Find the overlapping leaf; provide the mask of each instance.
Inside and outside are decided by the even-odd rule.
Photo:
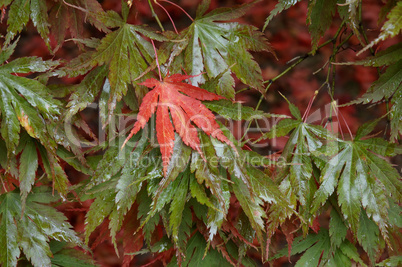
[[[41,72],[46,71],[58,65],[58,61],[44,61],[36,57],[28,57],[24,58],[19,58],[6,64],[0,65],[0,93],[1,97],[0,104],[2,118],[1,123],[1,134],[6,143],[9,153],[14,153],[19,141],[19,134],[21,126],[26,130],[29,135],[40,140],[45,146],[50,147],[55,145],[50,139],[49,135],[46,130],[46,120],[49,121],[55,120],[60,113],[60,102],[52,98],[49,89],[39,81],[14,75],[11,73],[18,73]]]
[[[83,164],[77,160],[73,160],[70,158],[75,156],[70,152],[63,148],[59,147],[57,151],[53,151],[53,149],[47,149],[37,140],[32,138],[24,131],[20,136],[20,140],[16,152],[19,156],[11,157],[7,159],[7,149],[3,140],[0,141],[0,147],[4,154],[4,159],[0,159],[0,163],[11,175],[13,177],[19,180],[19,188],[21,195],[22,206],[24,207],[26,197],[31,191],[33,185],[37,177],[38,170],[44,172],[49,180],[53,182],[54,187],[62,197],[65,197],[68,192],[69,181],[65,172],[61,165],[58,156],[60,154],[62,159],[66,159],[67,162],[76,169],[84,173],[88,173]]]
[[[161,177],[162,174],[158,165],[148,166],[140,168],[141,158],[146,156],[147,160],[156,155],[143,152],[145,148],[148,144],[143,137],[140,142],[137,142],[135,149],[131,152],[127,149],[125,154],[120,154],[120,146],[111,147],[105,154],[102,160],[98,163],[99,167],[96,171],[91,183],[88,184],[88,193],[96,199],[87,214],[86,221],[86,242],[88,242],[90,234],[108,217],[110,221],[109,226],[113,243],[115,243],[116,233],[120,230],[126,214],[132,207],[141,188],[144,181]]]
[[[208,207],[208,220],[206,221],[209,231],[209,240],[211,241],[217,233],[225,219],[229,208],[230,198],[230,188],[228,182],[224,179],[227,179],[226,172],[223,168],[219,169],[217,165],[218,161],[216,159],[216,153],[210,138],[204,134],[200,134],[201,147],[205,157],[210,160],[206,162],[198,155],[200,154],[193,152],[191,164],[191,170],[195,175],[194,179],[190,180],[190,185],[191,195],[200,203]],[[210,191],[213,194],[209,194]]]
[[[397,62],[402,59],[402,44],[399,43],[392,46],[384,50],[379,52],[374,56],[369,57],[363,60],[362,60],[355,62],[341,63],[343,64],[347,64],[360,65],[376,67],[389,66]]]
[[[371,220],[368,218],[366,213],[363,209],[360,215],[360,220],[359,229],[357,233],[357,238],[359,242],[367,253],[372,263],[375,263],[376,259],[376,255],[378,250],[379,242],[380,244],[379,231],[378,226]]]
[[[341,207],[344,218],[349,224],[354,233],[358,233],[360,216],[362,206],[366,210],[367,214],[378,226],[384,237],[387,238],[388,216],[388,197],[401,201],[402,197],[401,192],[402,186],[399,175],[396,169],[378,155],[387,156],[394,155],[401,152],[399,147],[389,144],[385,140],[378,138],[367,139],[363,140],[362,138],[373,130],[375,123],[369,123],[360,127],[353,141],[338,141],[339,151],[336,155],[331,158],[322,171],[320,179],[320,186],[314,196],[314,200],[312,204],[312,213],[316,212],[321,205],[325,203],[329,196],[337,189],[338,201]]]
[[[278,188],[275,186],[267,175],[259,170],[255,167],[247,164],[242,157],[238,157],[230,146],[221,143],[214,139],[211,139],[216,155],[219,160],[219,164],[224,168],[226,168],[230,176],[230,180],[233,182],[230,187],[232,192],[234,193],[242,209],[248,218],[252,227],[256,232],[256,236],[263,245],[262,232],[264,228],[264,218],[266,218],[266,214],[262,208],[264,202],[269,203],[274,207],[283,211],[287,214],[293,214],[293,209],[289,205],[288,200],[284,198]],[[229,139],[234,138],[226,128],[225,133]]]
[[[378,66],[383,63],[390,64],[385,73],[382,74],[377,81],[373,83],[366,93],[358,99],[348,104],[362,103],[366,104],[371,102],[375,103],[380,101],[383,99],[389,100],[392,105],[390,113],[391,115],[391,140],[395,141],[402,132],[402,60],[396,61],[394,56],[401,57],[400,51],[394,46],[393,48],[385,51],[374,58],[367,61],[367,64]],[[393,59],[388,59],[389,57],[393,57]]]
[[[207,81],[220,75],[224,78],[219,80],[217,91],[223,92],[224,96],[233,96],[234,91],[230,92],[229,88],[233,87],[234,83],[228,70],[231,70],[243,83],[247,84],[256,89],[262,89],[262,77],[260,68],[248,51],[271,51],[267,41],[263,34],[254,27],[249,25],[240,25],[237,23],[227,23],[221,22],[237,18],[243,15],[254,3],[247,4],[236,8],[219,8],[205,14],[205,7],[208,6],[210,1],[205,1],[200,5],[196,18],[190,26],[176,37],[177,40],[181,41],[180,46],[175,46],[173,53],[177,55],[184,53],[185,58],[184,60],[185,68],[190,75],[197,75],[206,70]],[[205,78],[201,75],[192,79],[192,85],[198,85],[205,82]],[[164,60],[168,60],[167,56]]]
[[[312,202],[314,193],[317,190],[315,178],[313,174],[314,156],[314,152],[322,146],[322,140],[333,138],[330,133],[320,126],[312,125],[304,122],[301,118],[300,112],[293,104],[288,103],[292,113],[297,119],[283,119],[261,138],[269,138],[280,137],[285,135],[292,131],[281,155],[285,160],[286,164],[280,168],[277,179],[281,182],[281,189],[283,193],[288,191],[288,200],[292,203],[293,195],[297,197],[296,199],[300,202],[300,213],[309,224],[312,224],[312,217],[308,208]]]
[[[215,265],[224,266],[232,266],[217,250],[213,250],[206,254],[208,256],[204,257],[205,248],[207,244],[201,234],[197,233],[189,240],[185,253],[186,255],[185,261],[180,264],[183,266],[195,266],[199,265],[206,266],[211,266]],[[177,266],[178,262],[177,258],[173,258],[171,262],[168,266]]]
[[[330,236],[327,230],[321,229],[317,234],[311,233],[303,240],[303,237],[299,237],[294,240],[291,252],[291,256],[297,254],[304,252],[300,259],[296,262],[295,266],[320,266],[321,264],[327,266],[352,266],[352,260],[362,266],[366,266],[360,258],[355,246],[347,240],[343,241],[337,249],[331,249]],[[273,259],[285,256],[288,252],[287,247],[277,253]]]
[[[72,229],[65,216],[52,207],[40,203],[47,203],[57,200],[51,193],[45,190],[37,190],[27,196],[25,210],[22,214],[20,193],[16,190],[0,195],[0,212],[1,216],[0,229],[0,244],[2,248],[0,251],[0,263],[5,266],[16,266],[18,257],[22,251],[33,266],[51,266],[52,253],[48,243],[50,239],[72,243],[76,245],[83,245],[81,241]]]
[[[25,58],[19,58],[6,64],[0,65],[0,93],[2,97],[0,101],[1,119],[1,132],[2,137],[5,141],[8,156],[22,152],[20,159],[21,163],[18,176],[21,183],[21,190],[24,200],[34,181],[36,170],[38,166],[37,147],[39,148],[44,169],[48,175],[54,182],[55,188],[64,196],[67,192],[67,188],[68,180],[63,170],[59,164],[59,160],[56,154],[56,143],[60,140],[54,140],[54,132],[50,130],[55,126],[60,114],[60,102],[52,98],[50,90],[44,85],[36,80],[18,76],[12,73],[18,73],[41,72],[49,70],[59,64],[57,61],[44,61],[36,57],[29,57]],[[39,140],[41,144],[34,145],[35,141],[32,140],[28,141],[29,137],[25,137],[25,141],[19,147],[21,126],[32,137]]]
[[[244,106],[240,103],[233,103],[224,99],[216,101],[204,103],[206,107],[215,112],[221,116],[226,119],[239,120],[245,120],[249,121],[249,120],[266,118],[275,117],[285,117],[287,116],[272,114],[265,113],[260,110],[254,110],[252,107]]]
[[[107,120],[103,119],[102,123],[107,123],[110,119],[117,104],[127,92],[129,83],[135,87],[137,96],[142,98],[145,88],[137,84],[136,79],[147,69],[148,65],[153,62],[154,53],[152,45],[141,36],[140,33],[155,40],[167,40],[163,36],[154,32],[147,27],[128,24],[114,12],[108,12],[107,16],[112,21],[116,22],[115,26],[120,28],[107,34],[100,42],[95,51],[89,51],[80,55],[59,71],[59,75],[77,76],[86,73],[96,66],[101,66],[105,65],[107,67],[99,67],[93,70],[88,76],[89,76],[71,97],[69,105],[71,114],[85,108],[89,103],[93,102],[98,95],[106,75],[108,79],[108,85],[104,84],[103,91],[107,97]],[[83,97],[84,101],[77,106],[76,95]]]
[[[378,43],[385,40],[385,39],[390,38],[396,36],[401,33],[402,27],[402,2],[398,1],[397,3],[388,14],[387,16],[387,20],[382,27],[380,35],[362,50],[358,53],[360,53],[368,49]]]
[[[49,243],[50,249],[53,255],[51,262],[52,266],[59,267],[69,267],[73,266],[86,267],[95,267],[94,262],[88,254],[85,254],[81,251],[75,249],[69,244],[65,242],[53,241],[53,240]]]

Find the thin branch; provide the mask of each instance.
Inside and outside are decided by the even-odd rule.
[[[89,13],[89,11],[81,7],[68,3],[64,0],[63,1],[63,3],[66,5],[79,10],[86,13]]]
[[[154,17],[162,31],[166,31],[165,30],[162,24],[154,10],[152,4],[150,0],[148,0],[148,3],[151,10],[152,16]]]
[[[292,62],[296,60],[293,64],[279,74],[273,78],[263,82],[263,84],[267,84],[266,88],[265,89],[265,93],[266,93],[272,84],[274,82],[283,76],[291,70],[302,62],[309,57],[314,55],[316,51],[328,45],[328,44],[336,42],[336,41],[345,25],[345,22],[342,22],[333,38],[330,39],[319,45],[315,51],[312,50],[303,56],[298,56],[294,58],[287,62]],[[246,130],[239,142],[242,142],[246,136],[251,126],[251,122],[249,122]],[[258,110],[261,104],[264,97],[264,95],[262,94],[256,106],[255,110]],[[246,88],[238,92],[242,92],[248,89],[250,89],[250,87]],[[347,40],[350,38],[348,36]],[[344,44],[342,41],[342,45]],[[236,94],[238,93],[237,91]]]

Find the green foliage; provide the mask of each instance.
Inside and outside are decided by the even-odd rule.
[[[312,50],[314,54],[318,46],[318,42],[332,23],[332,19],[336,11],[337,0],[332,0],[328,1],[322,0],[313,0],[315,1],[310,1],[309,6],[307,22],[309,25],[309,31],[311,35],[312,39]]]
[[[256,51],[271,51],[267,41],[263,34],[254,27],[249,25],[243,25],[236,23],[227,23],[221,22],[238,18],[251,8],[252,4],[247,4],[236,8],[218,8],[206,14],[200,11],[191,25],[180,33],[174,40],[181,41],[180,45],[174,45],[172,50],[167,50],[167,52],[176,58],[183,53],[185,68],[190,75],[200,75],[205,69],[206,75],[199,76],[192,78],[192,84],[196,85],[222,75],[222,78],[217,85],[216,91],[229,98],[233,98],[234,94],[234,89],[229,88],[234,86],[234,82],[230,75],[229,69],[244,83],[249,85],[254,88],[262,90],[262,80],[261,69],[247,50]],[[167,56],[165,60],[161,59],[162,63],[169,58]],[[238,49],[237,45],[241,45],[242,49]],[[205,6],[210,1],[204,1]]]
[[[338,146],[339,152],[330,159],[322,171],[320,178],[321,185],[314,195],[314,199],[312,203],[312,213],[316,212],[319,208],[334,192],[337,187],[338,202],[344,215],[344,219],[348,221],[353,232],[357,232],[359,227],[361,207],[365,208],[367,213],[379,227],[384,237],[387,238],[388,216],[388,203],[387,196],[391,196],[399,201],[401,200],[401,185],[400,177],[396,169],[377,155],[383,156],[393,154],[400,149],[380,139],[375,138],[362,140],[362,138],[373,130],[375,124],[371,123],[360,127],[354,140],[352,141],[336,141]]]
[[[269,138],[280,137],[292,132],[282,152],[282,156],[285,161],[284,165],[278,168],[277,180],[280,181],[280,186],[282,193],[288,192],[287,196],[289,203],[294,203],[296,198],[300,203],[299,212],[309,225],[312,225],[312,216],[308,207],[310,207],[317,188],[313,171],[314,161],[316,161],[315,154],[323,145],[322,140],[330,140],[333,138],[330,132],[319,126],[315,125],[309,125],[302,120],[299,110],[293,104],[288,101],[291,113],[297,118],[296,120],[290,119],[284,119],[277,124],[261,138]]]
[[[285,10],[288,9],[299,2],[301,1],[299,0],[279,0],[277,5],[275,7],[270,13],[265,22],[263,29],[263,31],[265,30],[269,23],[273,18],[274,17]]]
[[[45,61],[36,57],[25,57],[16,59],[0,66],[0,90],[1,98],[0,105],[2,117],[1,130],[1,134],[6,143],[7,147],[9,153],[15,153],[18,145],[21,126],[26,130],[29,135],[40,140],[43,145],[50,147],[55,146],[54,142],[47,131],[43,131],[43,125],[45,120],[50,121],[54,121],[60,113],[60,102],[52,98],[50,92],[45,85],[36,80],[26,78],[13,75],[11,73],[45,72],[58,65],[58,61]],[[5,61],[9,58],[4,57]]]
[[[313,233],[309,234],[305,239],[299,237],[294,240],[291,252],[291,255],[293,255],[304,252],[304,253],[296,263],[295,266],[317,266],[321,265],[330,266],[352,266],[352,260],[357,263],[361,264],[362,266],[366,266],[360,258],[355,246],[347,240],[343,242],[336,248],[331,248],[330,236],[327,230],[322,229],[317,234]],[[281,257],[287,254],[287,248],[278,252],[275,258]]]
[[[363,51],[384,40],[393,37],[397,36],[401,31],[402,29],[401,19],[402,15],[402,2],[398,1],[394,7],[390,10],[387,16],[387,19],[381,29],[381,32],[378,37],[362,50]]]
[[[402,190],[401,175],[390,159],[402,153],[402,47],[399,42],[383,50],[379,43],[399,35],[402,27],[402,1],[387,1],[378,17],[380,22],[385,20],[378,38],[369,42],[363,21],[364,1],[311,0],[299,4],[307,7],[306,22],[311,39],[311,51],[295,59],[287,69],[265,82],[258,61],[258,53],[273,52],[264,33],[255,27],[237,22],[255,7],[257,0],[240,6],[210,9],[210,0],[203,0],[197,8],[195,18],[180,31],[165,31],[149,0],[149,6],[159,30],[140,24],[132,25],[136,6],[145,4],[121,0],[121,14],[111,10],[104,11],[99,1],[68,0],[50,1],[28,0],[0,0],[0,7],[7,20],[0,55],[0,266],[95,266],[91,253],[82,253],[109,239],[126,267],[139,254],[146,254],[168,266],[251,266],[274,261],[280,257],[301,254],[295,266],[348,266],[357,265],[399,266]],[[386,105],[386,113],[360,126],[355,133],[348,128],[349,135],[332,132],[335,114],[342,125],[340,107],[335,104],[337,85],[335,64],[377,67],[379,76],[361,96],[347,104]],[[328,71],[325,83],[316,90],[303,113],[283,95],[292,116],[267,113],[271,105],[268,88],[304,60],[318,54],[323,46],[332,46],[332,53],[320,53],[329,62],[319,69]],[[33,56],[20,56],[19,38],[30,21],[47,46],[48,58],[59,58],[58,50],[66,45],[66,35],[77,47],[78,55],[70,60],[47,60]],[[85,233],[76,233],[61,210],[60,197],[65,205],[91,203],[85,214]],[[370,49],[371,55],[354,62],[336,63],[338,52],[361,45],[362,51]],[[321,102],[331,99],[329,115],[327,119],[310,124],[310,110],[319,97]],[[276,137],[287,141],[282,150],[272,155],[253,147],[255,143]],[[257,105],[248,107],[240,101],[235,86],[239,83],[248,86],[240,90],[258,89],[253,93],[261,95]],[[279,0],[265,21],[264,30],[271,25],[273,18],[303,1],[297,0]],[[99,133],[93,132],[94,126],[85,114],[94,103],[98,103]],[[168,97],[166,77],[173,83],[181,79],[181,90],[177,92],[177,103]],[[173,122],[178,133],[163,131],[160,118],[151,114],[166,111],[163,123]],[[155,88],[142,85],[144,81],[155,81],[159,73],[158,94],[151,102],[147,97]],[[271,245],[280,229],[288,242],[288,247],[283,249]],[[140,126],[126,145],[126,133],[131,127],[131,117],[139,112],[136,122]],[[268,118],[281,118],[268,131],[259,126]],[[211,113],[191,114],[186,109],[198,110],[193,104],[204,105]],[[204,101],[183,105],[182,93]],[[384,130],[382,138],[377,133],[378,125],[388,120],[390,127]],[[95,38],[84,31],[87,22],[98,31]],[[258,137],[249,138],[250,127],[256,125]],[[245,122],[247,126],[235,134],[229,131]],[[77,84],[64,84],[67,78],[76,78]],[[171,146],[173,153],[164,153],[165,145]],[[206,101],[212,92],[217,101]],[[204,117],[195,122],[189,115]],[[381,254],[388,257],[378,264]],[[329,223],[319,224],[329,216]],[[211,112],[221,116],[217,120]],[[169,139],[171,143],[159,142]]]
[[[390,112],[391,124],[391,134],[390,139],[394,141],[398,138],[398,135],[402,134],[402,125],[401,121],[402,111],[402,104],[401,100],[402,90],[402,60],[398,60],[402,55],[399,45],[395,45],[380,53],[373,57],[357,63],[360,64],[375,66],[390,65],[377,81],[375,81],[365,94],[358,99],[351,102],[350,104],[363,103],[363,104],[379,102],[384,99],[392,104]]]
[[[96,266],[90,256],[80,251],[73,249],[72,246],[65,242],[53,241],[49,242],[51,252],[52,252],[53,256],[51,259],[52,266],[63,267],[77,266],[78,267],[92,267]]]
[[[57,200],[57,197],[52,196],[44,187],[42,190],[36,190],[26,198],[25,210],[22,210],[22,203],[20,195],[17,189],[11,192],[0,195],[0,206],[1,222],[0,226],[1,236],[0,243],[3,249],[0,252],[0,262],[5,266],[16,266],[18,257],[22,251],[30,262],[35,266],[50,266],[52,254],[48,243],[50,239],[72,243],[76,245],[82,245],[81,241],[72,229],[65,216],[52,207],[43,205]]]
[[[73,77],[84,74],[91,70],[94,66],[100,66],[90,72],[78,87],[76,92],[71,96],[69,113],[73,115],[94,101],[103,85],[102,93],[99,102],[107,103],[107,106],[101,106],[102,109],[101,114],[108,114],[102,116],[102,123],[107,125],[118,103],[127,92],[129,83],[134,86],[138,98],[142,98],[145,88],[137,84],[143,80],[136,81],[139,76],[147,69],[148,64],[152,63],[154,55],[152,45],[144,40],[140,33],[147,37],[161,41],[166,40],[163,36],[154,32],[147,27],[128,24],[117,13],[110,11],[107,16],[108,23],[114,22],[108,27],[118,27],[118,29],[108,33],[98,44],[95,51],[89,51],[82,54],[63,68],[59,70],[59,75]],[[76,100],[78,96],[85,98],[80,101]],[[103,83],[106,77],[108,78],[107,82]],[[101,67],[106,64],[107,68]]]

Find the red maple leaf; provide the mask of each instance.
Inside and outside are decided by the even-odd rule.
[[[183,80],[193,77],[187,75],[175,74],[164,78],[162,82],[152,78],[148,79],[141,84],[150,88],[156,87],[146,94],[140,106],[137,121],[123,145],[135,134],[144,127],[158,106],[156,113],[156,130],[157,138],[162,156],[164,174],[166,175],[167,170],[173,151],[175,137],[174,130],[178,133],[186,145],[199,152],[201,156],[205,159],[200,147],[200,141],[198,137],[197,130],[192,124],[192,122],[207,134],[235,148],[234,144],[224,135],[217,122],[214,115],[209,109],[204,106],[200,100],[218,100],[223,98],[223,97],[183,82]],[[170,119],[169,110],[173,122],[173,126]]]

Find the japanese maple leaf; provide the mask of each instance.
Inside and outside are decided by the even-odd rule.
[[[197,134],[197,129],[190,123],[192,122],[207,134],[221,141],[226,143],[236,149],[234,145],[223,133],[215,119],[214,115],[209,109],[204,106],[200,100],[218,100],[223,98],[223,97],[183,82],[183,80],[193,77],[187,75],[176,74],[165,77],[162,82],[152,78],[148,79],[141,84],[150,88],[156,87],[146,94],[140,106],[137,121],[123,145],[135,134],[144,127],[152,115],[156,110],[156,130],[157,138],[162,156],[164,174],[166,175],[168,165],[173,152],[174,142],[175,139],[174,130],[178,133],[186,145],[199,152],[201,156],[205,159],[200,147],[200,141]],[[169,116],[169,110],[173,122],[173,126]]]

